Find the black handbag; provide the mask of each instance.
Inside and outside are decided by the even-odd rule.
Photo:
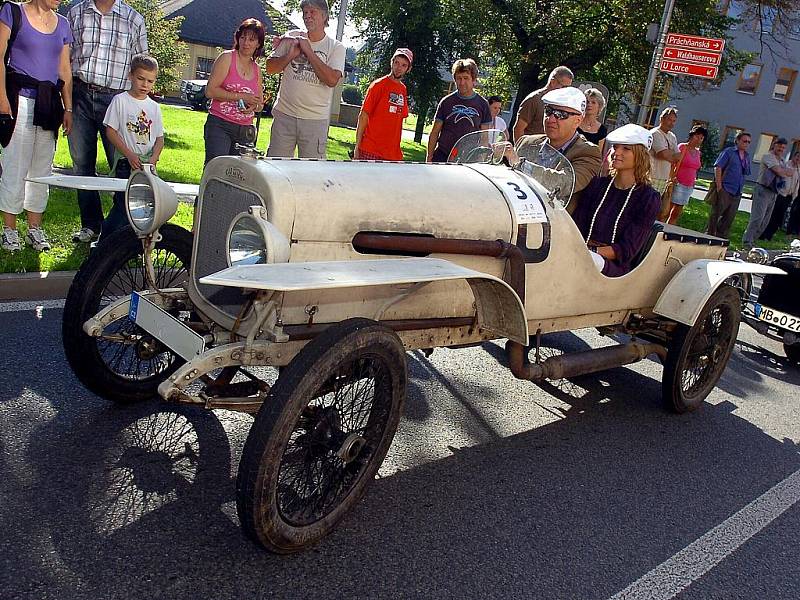
[[[12,14],[12,25],[4,59],[4,64],[6,67],[6,82],[8,85],[8,65],[11,48],[13,44],[21,26],[21,8],[19,4],[15,2],[6,2],[10,5]],[[13,115],[6,115],[4,114],[0,116],[0,143],[4,147],[8,146],[14,130],[15,124],[15,119]]]

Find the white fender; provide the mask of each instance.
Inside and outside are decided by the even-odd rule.
[[[740,273],[767,274],[787,274],[782,270],[775,267],[744,262],[698,259],[688,263],[674,276],[662,292],[653,310],[657,314],[689,326],[694,325],[702,309],[711,296],[722,282],[733,275]]]

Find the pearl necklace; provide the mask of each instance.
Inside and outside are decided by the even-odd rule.
[[[606,199],[608,193],[615,180],[611,179],[598,206],[593,214],[588,234],[587,235],[585,241],[587,243],[591,240],[596,218]],[[615,220],[610,244],[614,244],[616,239],[617,230],[620,219],[636,187],[635,183],[629,190],[625,201]]]

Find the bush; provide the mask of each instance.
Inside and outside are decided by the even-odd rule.
[[[363,97],[361,92],[359,88],[355,85],[349,84],[343,85],[342,94],[342,100],[346,103],[356,105],[361,105],[363,101]]]

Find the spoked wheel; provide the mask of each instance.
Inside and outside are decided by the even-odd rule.
[[[399,423],[407,385],[407,366],[403,344],[394,332],[370,320],[358,318],[333,325],[307,345],[282,372],[258,414],[245,444],[237,478],[237,506],[240,522],[247,535],[273,552],[288,553],[303,550],[323,538],[359,500],[384,459]]]
[[[66,357],[75,374],[86,387],[97,394],[114,401],[129,402],[152,397],[156,394],[157,386],[179,366],[181,359],[123,315],[107,327],[101,337],[90,337],[82,329],[84,322],[110,303],[135,291],[147,289],[142,243],[128,227],[111,234],[96,247],[78,271],[71,286],[65,303],[62,326],[62,336]],[[156,244],[153,254],[156,287],[161,289],[180,286],[187,279],[191,259],[192,235],[188,230],[167,223],[159,230],[163,238]]]
[[[719,380],[728,362],[737,337],[740,320],[740,298],[737,290],[728,286],[723,286],[714,292],[702,310],[695,324],[691,327],[680,325],[670,340],[662,381],[662,393],[667,406],[676,412],[681,413],[697,409]]]

